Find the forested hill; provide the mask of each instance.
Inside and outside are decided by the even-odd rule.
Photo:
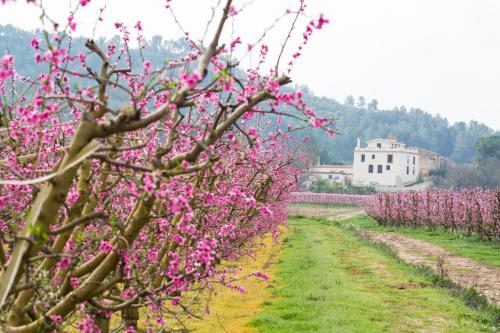
[[[477,154],[475,144],[479,138],[491,135],[496,132],[485,124],[475,121],[450,124],[447,119],[438,115],[434,116],[418,108],[412,108],[408,110],[404,107],[395,108],[391,110],[378,110],[377,101],[366,102],[362,96],[355,101],[350,95],[342,105],[331,98],[313,96],[306,88],[302,88],[309,106],[316,111],[327,115],[336,117],[339,134],[332,139],[323,133],[308,130],[308,134],[312,139],[308,148],[315,156],[319,155],[323,163],[332,163],[339,162],[352,163],[353,151],[356,144],[356,137],[360,138],[362,142],[379,137],[386,137],[390,132],[394,133],[399,140],[411,146],[417,146],[437,152],[459,163],[473,162]]]
[[[366,102],[362,96],[356,100],[349,96],[343,104],[330,98],[314,96],[306,87],[300,87],[310,107],[320,114],[324,114],[337,119],[337,127],[340,133],[331,139],[323,132],[311,129],[305,130],[296,135],[301,136],[309,135],[312,139],[305,148],[314,160],[320,155],[322,163],[334,163],[338,162],[351,163],[357,136],[363,141],[379,137],[385,137],[391,132],[395,134],[397,138],[411,146],[417,146],[435,151],[460,163],[473,161],[476,155],[475,143],[480,138],[495,133],[492,129],[481,123],[473,121],[468,124],[461,122],[450,125],[445,117],[435,116],[415,108],[408,110],[402,107],[391,110],[379,110],[376,101]],[[32,76],[40,73],[41,67],[34,65],[33,60],[35,52],[29,47],[33,33],[24,31],[9,25],[5,26],[0,25],[0,55],[8,51],[16,57],[16,69],[23,75]],[[144,57],[152,62],[154,66],[159,66],[167,59],[174,59],[187,52],[188,48],[183,40],[167,41],[156,35],[149,43],[149,47],[144,50]],[[73,52],[84,51],[84,38],[77,38],[73,40]],[[132,50],[132,57],[138,59],[139,55],[137,50]],[[133,67],[139,66],[143,63],[136,60]],[[88,59],[91,65],[93,59]],[[103,43],[104,39],[97,42]]]
[[[30,46],[31,39],[35,35],[43,41],[43,35],[41,31],[30,32],[19,29],[10,25],[0,25],[0,56],[7,52],[15,56],[15,66],[17,71],[21,74],[29,77],[38,75],[43,69],[41,65],[34,65],[34,57],[36,52]],[[176,59],[190,51],[188,46],[182,39],[176,40],[164,40],[159,36],[154,36],[148,43],[148,47],[142,51],[142,56],[152,62],[153,67],[159,67],[164,63],[166,59]],[[88,53],[88,51],[85,47],[86,38],[74,38],[71,43],[72,54],[78,54],[79,52]],[[142,61],[138,49],[130,49],[130,53],[133,60],[132,65],[134,70],[142,68]],[[96,56],[87,57],[87,64],[94,67],[101,63]],[[120,36],[115,36],[109,41],[114,44],[120,44]],[[108,41],[100,37],[96,42],[101,45]]]

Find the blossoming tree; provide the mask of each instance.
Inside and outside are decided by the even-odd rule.
[[[219,265],[222,260],[234,260],[255,251],[258,238],[270,232],[275,233],[286,218],[285,206],[299,171],[292,163],[294,157],[289,133],[293,127],[280,128],[281,117],[290,116],[332,133],[330,120],[319,117],[305,105],[300,92],[282,91],[282,86],[290,83],[289,73],[312,33],[328,22],[322,15],[318,20],[307,20],[302,42],[288,62],[284,73],[279,65],[290,35],[286,38],[275,65],[267,72],[260,69],[267,60],[269,47],[258,42],[247,46],[248,50],[258,49],[259,65],[242,73],[233,52],[243,45],[239,37],[226,46],[220,42],[227,21],[238,17],[238,7],[230,0],[213,10],[221,15],[208,23],[214,25],[214,35],[208,43],[189,40],[191,51],[180,59],[165,59],[164,65],[155,69],[149,59],[142,59],[141,71],[133,71],[129,47],[130,33],[125,24],[115,24],[122,37],[119,44],[100,45],[91,39],[86,42],[87,53],[73,54],[71,32],[77,29],[75,16],[79,7],[87,5],[91,0],[80,0],[63,27],[50,19],[38,1],[29,1],[27,5],[41,7],[43,20],[53,22],[54,30],[45,32],[44,41],[34,37],[30,45],[37,51],[34,62],[49,69],[35,78],[23,77],[16,72],[15,57],[7,53],[0,61],[0,109],[2,113],[0,128],[0,329],[6,332],[64,331],[70,324],[85,332],[109,332],[112,315],[122,316],[118,329],[134,331],[139,328],[156,332],[184,312],[196,316],[185,295],[193,298],[216,281],[237,290],[232,272]],[[292,32],[306,11],[302,0],[282,17],[292,16]],[[140,22],[134,28],[138,33],[139,48],[147,47]],[[292,114],[279,110],[285,104],[297,111]],[[90,57],[100,60],[98,68],[89,64]],[[145,321],[138,322],[140,309]],[[254,272],[255,276],[265,278],[265,274]]]
[[[432,229],[440,228],[451,233],[462,233],[468,235],[474,234],[490,241],[500,239],[500,191],[477,188],[472,189],[439,189],[420,192],[380,193],[374,196],[366,203],[365,208],[368,214],[374,218],[381,225],[412,227],[426,227]]]

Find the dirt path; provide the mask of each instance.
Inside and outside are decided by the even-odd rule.
[[[395,233],[373,232],[367,232],[368,237],[374,240],[382,242],[393,248],[404,261],[413,264],[420,264],[428,266],[435,270],[438,274],[442,272],[455,283],[463,287],[473,287],[482,293],[493,303],[500,305],[500,269],[493,267],[484,265],[463,257],[455,255],[440,247],[424,241],[403,236]]]

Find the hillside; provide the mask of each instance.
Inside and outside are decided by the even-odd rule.
[[[389,110],[378,110],[376,100],[369,103],[354,103],[354,99],[350,97],[342,104],[332,99],[324,97],[318,97],[304,89],[307,102],[315,110],[336,118],[339,134],[332,139],[320,132],[308,130],[308,134],[313,138],[308,146],[315,158],[319,154],[323,163],[331,163],[340,162],[351,163],[357,136],[360,137],[362,142],[379,137],[386,137],[390,132],[394,133],[399,140],[411,146],[417,146],[437,152],[459,163],[468,163],[473,162],[477,155],[475,144],[479,138],[492,135],[495,131],[484,124],[475,121],[450,124],[446,118],[432,115],[418,108],[412,108],[408,110],[404,107],[396,108]]]
[[[476,156],[475,143],[479,138],[494,134],[494,130],[484,124],[474,121],[469,123],[461,122],[450,124],[447,119],[440,116],[434,116],[418,108],[412,108],[408,110],[404,107],[400,107],[389,110],[379,110],[375,100],[367,104],[362,96],[356,101],[349,96],[343,104],[331,98],[315,96],[307,87],[296,87],[304,92],[305,99],[316,112],[337,118],[338,135],[331,139],[324,133],[310,129],[300,132],[297,136],[302,137],[307,135],[312,138],[305,148],[312,159],[316,160],[318,155],[323,163],[335,163],[340,162],[351,163],[353,150],[358,136],[363,141],[378,137],[385,137],[391,132],[395,134],[397,138],[411,146],[417,146],[435,151],[459,163],[468,163],[473,162]],[[32,33],[18,29],[10,25],[0,26],[0,54],[8,52],[16,56],[16,67],[20,74],[28,76],[33,76],[39,73],[43,68],[34,64],[33,59],[35,52],[29,47]],[[182,40],[172,41],[166,41],[155,35],[149,43],[151,47],[145,48],[143,56],[152,62],[153,66],[162,64],[165,59],[174,59],[185,53],[189,49]],[[84,51],[84,38],[75,38],[72,44],[76,52]],[[131,51],[133,59],[139,59],[139,53],[136,49]],[[135,61],[134,68],[143,62]],[[105,43],[102,39],[98,43]]]

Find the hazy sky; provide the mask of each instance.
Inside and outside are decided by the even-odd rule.
[[[451,122],[475,119],[500,129],[500,18],[500,0],[306,0],[309,5],[309,13],[315,16],[322,12],[332,21],[325,29],[315,34],[293,72],[294,83],[308,85],[316,94],[330,96],[342,102],[347,95],[364,96],[368,101],[373,98],[378,99],[380,107],[389,108],[396,106],[417,107],[434,114],[438,113],[448,118]],[[166,38],[176,38],[182,35],[164,6],[166,0],[108,0],[103,24],[96,29],[100,35],[114,35],[113,22],[123,22],[132,26],[140,19],[148,36],[158,34]],[[254,42],[265,27],[288,8],[295,8],[299,0],[255,0],[254,4],[241,14],[240,19],[235,22],[233,36],[240,36],[246,44]],[[172,5],[180,22],[193,38],[201,38],[213,4],[218,1],[204,0],[173,0]],[[0,8],[0,23],[9,23],[25,29],[40,27],[36,10],[25,5],[23,0]],[[77,15],[80,33],[89,34],[92,30],[96,9],[102,7],[107,1],[94,0]],[[63,0],[45,0],[49,13],[64,23],[70,3]],[[266,43],[276,46],[283,40],[288,21],[284,21],[266,37]],[[294,39],[287,50],[286,60],[295,49],[299,41]],[[241,7],[248,0],[235,0],[236,8]],[[303,23],[295,33],[299,38],[303,30]]]

